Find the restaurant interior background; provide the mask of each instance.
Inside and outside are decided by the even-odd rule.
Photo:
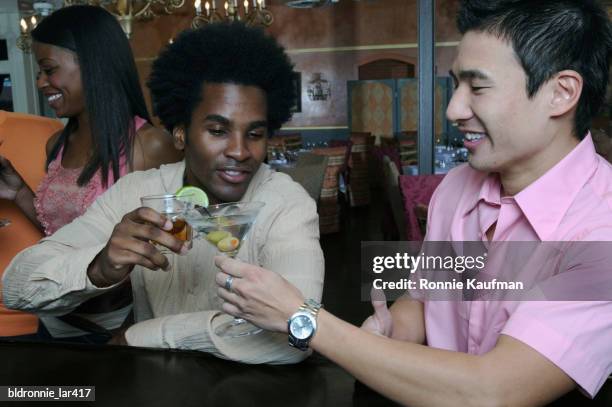
[[[454,23],[460,0],[235,0],[121,0],[100,0],[111,12],[120,13],[117,4],[132,6],[134,14],[150,5],[156,15],[145,21],[129,19],[130,40],[147,102],[150,109],[150,97],[145,85],[152,64],[161,49],[182,31],[191,27],[196,16],[208,16],[206,6],[215,3],[220,16],[228,13],[222,8],[225,2],[244,20],[246,3],[250,12],[261,6],[272,15],[273,21],[265,29],[285,47],[295,67],[299,97],[295,104],[293,117],[270,142],[269,161],[280,162],[277,169],[288,173],[304,186],[318,202],[322,233],[332,233],[340,230],[340,211],[337,198],[344,192],[351,207],[370,205],[373,188],[382,187],[385,200],[393,208],[395,229],[389,237],[415,239],[422,237],[417,230],[418,219],[423,217],[430,194],[446,172],[467,160],[467,151],[462,146],[462,137],[445,118],[445,110],[453,90],[449,72],[461,36]],[[37,65],[27,50],[27,32],[33,25],[32,16],[40,20],[46,11],[71,3],[97,3],[92,0],[1,0],[0,5],[0,109],[52,116],[50,109],[35,87]],[[315,152],[328,157],[322,170],[320,162],[305,159],[293,166],[284,164],[298,156],[286,153],[293,148]],[[609,103],[593,127],[609,134]],[[387,171],[386,155],[398,168]],[[313,171],[320,171],[321,183],[314,182]],[[430,174],[437,174],[439,178],[417,179]],[[612,145],[606,136],[607,149],[612,156]],[[171,5],[165,14],[160,4]]]
[[[332,140],[347,140],[352,132],[368,132],[379,139],[409,134],[416,135],[418,127],[419,35],[419,0],[269,0],[263,3],[273,16],[273,23],[265,29],[285,47],[295,65],[300,96],[293,119],[284,126],[281,133],[300,133],[303,143],[319,145]],[[24,53],[16,47],[20,32],[20,18],[24,17],[28,23],[34,13],[39,18],[45,2],[56,9],[66,2],[59,0],[3,0],[0,4],[0,77],[3,88],[0,98],[0,106],[6,109],[38,114],[52,115],[35,90],[33,76],[36,66],[30,54]],[[436,0],[433,8],[435,15],[433,74],[435,78],[434,129],[427,137],[434,146],[460,146],[461,140],[444,118],[444,111],[452,92],[452,83],[448,75],[460,36],[454,21],[459,0]],[[152,7],[157,16],[147,21],[133,20],[131,30],[131,42],[143,88],[153,61],[164,46],[181,31],[189,28],[196,14],[195,0],[156,0],[157,6]],[[184,4],[165,16],[158,4],[164,3]],[[597,125],[608,130],[607,113]],[[244,15],[243,1],[234,1],[238,4],[238,14]],[[135,10],[148,2],[134,0]],[[215,0],[222,15],[224,0]],[[200,12],[205,15],[205,1],[200,1]],[[313,94],[314,87],[322,88],[323,93]],[[421,0],[422,5],[431,5],[431,0]],[[421,44],[431,46],[426,37]],[[437,172],[446,172],[448,168],[438,168]],[[447,164],[434,160],[433,165]],[[103,4],[117,1],[102,0]],[[145,91],[149,105],[149,94]]]
[[[322,144],[331,140],[348,139],[350,132],[369,132],[378,137],[392,137],[402,131],[416,131],[418,118],[418,12],[416,0],[376,0],[304,1],[296,2],[313,8],[290,8],[291,1],[268,0],[265,4],[275,20],[266,30],[285,47],[295,65],[301,97],[293,119],[284,126],[281,133],[300,133],[304,143]],[[20,31],[19,21],[23,16],[29,25],[35,4],[46,3],[34,0],[3,0],[0,5],[0,33],[8,59],[0,63],[0,72],[4,86],[0,101],[6,109],[46,115],[52,114],[35,90],[33,78],[36,66],[30,54],[24,53],[16,47]],[[181,31],[189,28],[196,13],[193,0],[186,0],[183,6],[166,15],[161,14],[148,21],[134,21],[132,25],[131,43],[143,87],[153,61],[164,46]],[[459,0],[438,0],[435,5],[435,75],[441,78],[437,81],[436,98],[436,142],[446,143],[449,127],[443,120],[444,108],[452,90],[448,73],[460,36],[455,27],[454,18]],[[316,78],[326,94],[313,95],[308,93],[309,87],[319,86]],[[406,113],[402,118],[396,117],[397,103],[402,104]],[[392,100],[405,84],[404,101]],[[48,0],[56,8],[62,4],[62,0]],[[242,1],[238,1],[240,12],[243,13]],[[410,79],[401,85],[399,79]],[[220,9],[223,0],[216,0]],[[204,14],[204,0],[200,8]],[[380,82],[393,79],[397,82]],[[144,92],[149,103],[148,92]]]
[[[322,301],[328,311],[353,324],[359,324],[372,312],[369,302],[364,300],[359,274],[362,241],[380,240],[423,240],[429,197],[447,171],[465,160],[461,147],[463,141],[443,115],[453,90],[449,72],[460,38],[454,22],[460,0],[264,0],[263,4],[275,19],[266,30],[284,46],[295,66],[298,98],[293,117],[270,142],[269,162],[276,161],[273,152],[299,148],[297,163],[279,163],[276,168],[295,177],[317,201],[326,274]],[[294,394],[310,394],[314,401],[296,400],[305,405],[396,405],[372,396],[342,369],[316,359],[296,370],[289,367],[250,366],[246,368],[204,354],[155,352],[132,348],[93,351],[89,348],[29,346],[6,343],[0,345],[11,358],[3,371],[5,382],[45,385],[58,380],[64,384],[98,384],[100,405],[161,405],[165,404],[202,405],[200,400],[216,394],[261,401],[261,405],[276,405],[283,395],[295,402]],[[64,0],[0,0],[0,110],[54,116],[34,85],[38,67],[31,54],[16,46],[23,35],[20,24],[22,18],[29,24],[36,4],[49,3],[58,8]],[[149,21],[133,21],[130,40],[149,109],[150,97],[145,85],[152,63],[162,48],[183,30],[189,29],[196,15],[194,0],[185,0],[184,5],[167,15],[160,14]],[[612,134],[609,122],[611,97],[593,127],[601,135],[599,147],[612,162],[612,143],[605,133]],[[575,391],[567,405],[577,405],[585,400]],[[610,405],[609,396],[602,395],[597,405]],[[290,8],[288,3],[314,7]],[[205,13],[205,1],[200,2],[200,14]],[[612,0],[605,2],[612,16]],[[158,3],[182,0],[150,0]],[[8,227],[4,236],[14,236]],[[133,0],[141,6],[145,0]],[[311,176],[317,170],[321,178]],[[225,1],[216,0],[218,8]],[[115,386],[125,382],[131,386]],[[108,3],[118,0],[99,0]]]

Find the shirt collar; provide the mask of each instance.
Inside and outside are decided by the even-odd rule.
[[[174,194],[177,190],[183,186],[183,176],[185,169],[185,161],[183,160],[175,163],[165,164],[160,167],[159,173],[162,185],[166,194]]]
[[[515,196],[515,200],[541,240],[550,240],[557,227],[580,191],[593,174],[597,166],[597,156],[590,131],[583,140],[565,157],[543,175]]]
[[[267,164],[263,163],[259,167],[257,171],[254,175],[250,182],[248,187],[241,201],[249,201],[253,200],[254,196],[260,189],[263,183],[269,178],[271,174],[275,172]]]
[[[584,139],[565,157],[542,176],[516,195],[513,198],[535,231],[541,241],[549,240],[579,192],[595,171],[597,164],[597,156],[591,135],[589,132]],[[465,216],[474,210],[481,202],[494,206],[501,206],[501,186],[498,174],[490,173],[483,178],[477,198],[466,206]]]
[[[464,215],[468,214],[472,211],[482,202],[494,206],[501,206],[501,186],[499,181],[499,177],[497,173],[488,173],[483,179],[476,199],[467,205]]]

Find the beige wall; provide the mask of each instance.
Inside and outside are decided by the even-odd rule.
[[[302,113],[296,113],[287,127],[318,127],[325,126],[338,127],[347,126],[347,108],[346,81],[358,79],[358,66],[377,58],[397,58],[417,63],[417,15],[416,0],[387,0],[361,1],[343,0],[332,6],[301,10],[288,8],[277,1],[267,1],[276,21],[267,29],[288,51],[297,71],[302,72]],[[189,27],[193,14],[192,6],[186,6],[178,13],[168,16],[161,16],[150,22],[136,22],[131,41],[143,85],[148,75],[151,63],[162,47],[180,31]],[[454,18],[458,5],[458,0],[437,0],[436,5],[436,40],[439,44],[436,48],[436,66],[438,76],[446,76],[455,54],[455,45],[460,36],[455,27]],[[327,101],[309,101],[306,95],[306,87],[314,72],[321,72],[324,78],[330,81],[332,86],[332,97]],[[350,49],[356,47],[367,47],[363,50]],[[186,0],[189,5],[194,3],[190,0]]]

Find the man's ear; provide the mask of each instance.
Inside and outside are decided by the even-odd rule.
[[[583,83],[583,78],[578,72],[571,70],[559,71],[551,80],[552,92],[552,98],[550,103],[551,111],[551,116],[556,117],[563,116],[578,105],[582,93]]]
[[[180,125],[182,126],[176,126],[173,130],[172,132],[173,140],[175,148],[182,151],[185,147],[185,142],[186,132],[184,126]]]

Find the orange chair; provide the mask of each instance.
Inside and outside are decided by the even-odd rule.
[[[64,126],[59,121],[37,116],[8,112],[0,110],[0,154],[8,158],[32,190],[36,190],[44,175],[46,155],[45,146],[48,138]],[[0,200],[0,218],[10,219],[11,225],[0,228],[0,276],[17,253],[39,241],[43,235],[28,219],[15,204],[4,200]],[[37,331],[37,318],[30,314],[9,310],[0,305],[0,332],[0,336],[11,336],[29,334]],[[0,289],[0,303],[2,299]]]

